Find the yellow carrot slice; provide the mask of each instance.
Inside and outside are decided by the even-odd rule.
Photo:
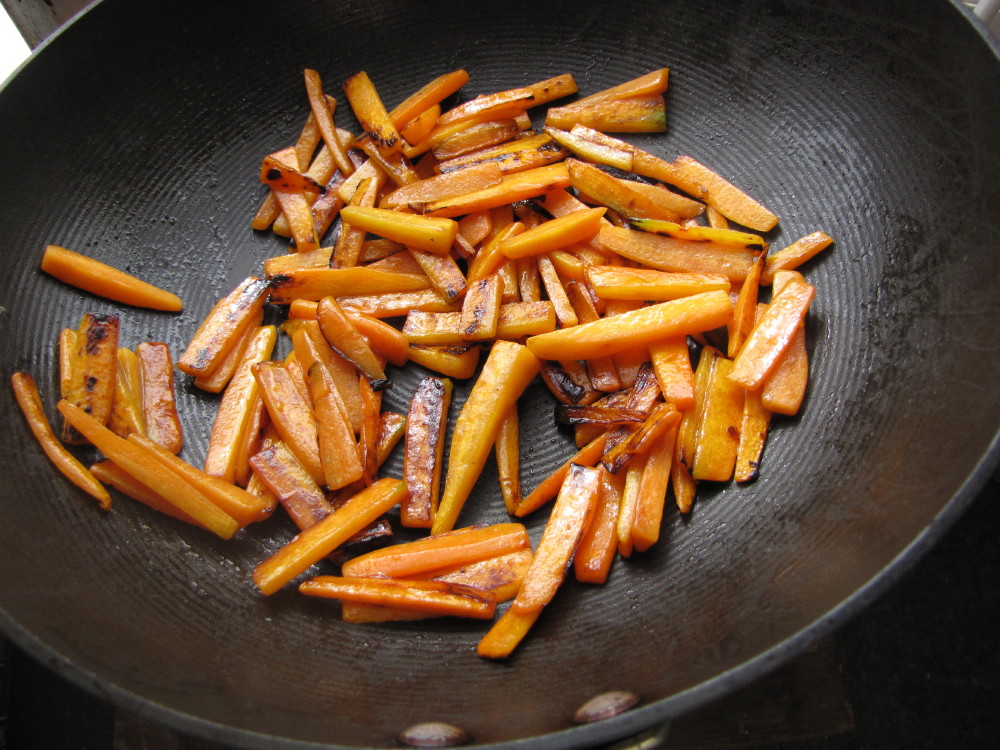
[[[604,246],[625,258],[662,271],[724,275],[734,282],[742,282],[746,277],[757,254],[744,248],[735,248],[673,238],[620,227],[604,227],[599,231],[598,240]]]
[[[685,335],[710,330],[727,323],[732,313],[732,303],[727,292],[714,291],[652,305],[619,315],[531,337],[525,343],[539,359],[561,360],[584,359],[613,354],[637,345],[643,345],[665,337]]]
[[[506,174],[498,185],[451,198],[430,202],[423,207],[424,214],[441,217],[457,217],[476,211],[498,207],[541,195],[554,190],[569,187],[570,181],[565,163],[556,163],[519,172]]]
[[[758,231],[770,231],[778,222],[778,217],[762,205],[728,181],[690,156],[683,155],[676,158],[672,164],[674,171],[670,182],[690,194],[700,198],[732,221]]]
[[[182,300],[176,295],[139,279],[123,271],[60,246],[47,245],[43,253],[40,267],[43,271],[68,284],[105,298],[135,306],[178,313],[183,307]]]
[[[509,258],[517,258],[529,255],[537,255],[568,246],[588,239],[596,235],[607,208],[601,207],[566,214],[541,224],[501,243],[500,250]]]
[[[392,240],[430,252],[442,254],[450,251],[457,234],[457,224],[453,219],[404,213],[376,207],[346,206],[340,212],[342,219],[353,226]]]
[[[111,496],[99,480],[59,442],[44,412],[37,386],[31,375],[26,372],[15,372],[11,377],[11,384],[15,398],[33,434],[46,455],[57,469],[75,485],[97,500],[103,510],[109,510],[111,506]]]
[[[141,383],[138,360],[133,350],[120,346],[117,351],[117,367],[114,398],[110,417],[108,423],[109,428],[119,436],[125,437],[134,432],[145,434],[145,422],[142,405]]]
[[[745,390],[729,377],[733,369],[733,362],[721,356],[716,359],[706,390],[703,411],[697,430],[692,476],[697,481],[727,481],[732,478],[739,441],[739,431],[742,419]]]
[[[266,595],[270,595],[331,553],[353,535],[364,528],[401,501],[407,491],[405,482],[390,478],[383,478],[350,498],[341,506],[312,526],[300,533],[275,553],[258,565],[253,575],[256,585]]]
[[[99,314],[87,313],[83,317],[73,339],[74,347],[61,352],[69,357],[71,363],[61,364],[61,384],[65,384],[65,389],[61,394],[62,398],[81,408],[104,426],[110,419],[116,389],[117,365],[117,352],[120,329],[120,317],[115,314]],[[74,443],[83,442],[73,430],[71,425],[63,424],[62,441]]]
[[[539,370],[538,358],[523,345],[499,340],[493,346],[483,368],[458,416],[453,432],[447,474],[440,504],[432,528],[432,533],[440,533],[453,528],[461,510],[479,475],[494,444],[501,421]]]
[[[650,269],[605,265],[591,265],[585,267],[584,274],[597,296],[604,299],[663,301],[710,291],[729,291],[731,285],[729,279],[725,276],[714,274],[674,273]]]
[[[310,69],[304,69],[304,76],[305,87],[311,110],[326,146],[329,150],[339,170],[346,175],[350,175],[354,170],[354,166],[338,138],[333,119],[332,105],[336,105],[334,100],[324,94],[321,77],[317,71]]]
[[[755,480],[759,473],[761,458],[771,422],[771,411],[762,403],[760,391],[746,390],[736,460],[734,471],[734,480],[743,483]]]
[[[362,128],[380,151],[387,154],[399,150],[401,143],[401,138],[374,85],[366,72],[362,71],[349,77],[342,83],[345,94]]]
[[[271,283],[269,300],[275,304],[288,304],[297,299],[307,299],[317,301],[328,296],[340,298],[358,295],[375,294],[379,295],[424,290],[430,286],[429,281],[425,275],[394,273],[375,270],[365,267],[349,267],[345,268],[309,268],[293,270],[274,278]]]
[[[416,364],[443,375],[458,379],[468,379],[474,375],[479,362],[480,347],[467,345],[438,347],[411,345],[409,349],[409,359]]]
[[[497,332],[502,300],[503,280],[499,274],[493,274],[470,283],[467,289],[460,317],[460,335],[463,340],[473,342],[493,340],[497,337]]]
[[[223,538],[229,538],[238,530],[238,522],[219,508],[201,492],[193,487],[173,470],[168,468],[148,450],[116,435],[77,407],[62,399],[57,407],[69,423],[100,450],[106,456],[120,466],[130,475],[165,498],[169,502],[212,532]]]
[[[650,344],[649,351],[651,362],[664,399],[682,412],[694,407],[694,374],[691,363],[686,336],[676,336],[661,339]]]

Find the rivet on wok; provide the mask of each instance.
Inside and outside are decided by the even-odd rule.
[[[413,725],[399,733],[396,739],[402,744],[414,747],[427,748],[440,748],[453,747],[464,744],[470,741],[471,735],[460,727],[441,722],[425,722]]]
[[[574,722],[579,723],[590,723],[607,719],[618,715],[636,705],[640,700],[640,695],[627,691],[610,691],[593,697],[578,708],[574,715]]]

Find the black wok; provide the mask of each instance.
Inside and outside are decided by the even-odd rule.
[[[366,69],[390,104],[445,70],[464,66],[472,75],[465,97],[572,71],[586,93],[664,65],[672,68],[668,133],[635,141],[667,158],[686,152],[717,168],[782,216],[774,247],[820,228],[834,235],[836,246],[804,269],[819,291],[809,319],[814,376],[803,416],[776,426],[757,483],[704,492],[690,520],[670,513],[660,547],[617,566],[603,589],[567,584],[513,659],[500,665],[473,655],[483,626],[444,622],[369,627],[340,623],[335,606],[286,591],[264,600],[249,581],[254,565],[293,534],[279,519],[224,543],[120,498],[106,516],[50,469],[4,390],[0,491],[0,625],[19,645],[102,697],[188,732],[250,746],[389,746],[400,729],[429,719],[458,723],[479,743],[515,747],[581,747],[628,735],[746,683],[790,657],[870,602],[955,520],[1000,456],[1000,291],[995,267],[1000,230],[1000,56],[957,4],[781,1],[638,3],[195,2],[147,3],[105,0],[44,47],[0,94],[0,241],[6,269],[0,282],[2,376],[23,368],[35,373],[48,405],[56,401],[55,337],[85,311],[121,311],[126,344],[162,339],[179,352],[212,302],[284,245],[247,225],[263,190],[256,179],[261,155],[290,143],[305,113],[300,69],[317,67],[331,88],[354,71]],[[126,309],[71,290],[37,271],[40,250],[50,242],[78,249],[182,293],[188,307],[177,316]],[[568,437],[551,428],[549,396],[532,386],[524,404],[525,482],[529,487],[570,451]],[[201,460],[215,401],[178,380],[189,459]],[[571,715],[588,697],[610,690],[635,691],[643,703],[615,719],[576,728]],[[501,519],[489,466],[462,522]],[[402,411],[421,372],[397,371],[385,404]]]

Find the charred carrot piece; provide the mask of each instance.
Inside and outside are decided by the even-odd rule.
[[[807,390],[809,377],[809,366],[805,327],[800,324],[787,348],[761,387],[760,397],[763,405],[771,412],[787,415],[794,415],[799,411]]]
[[[599,467],[600,485],[593,517],[581,539],[573,559],[574,574],[577,581],[599,584],[606,581],[617,550],[617,522],[622,502],[622,483],[620,478],[607,472],[603,467]]]
[[[403,366],[408,360],[408,349],[409,343],[398,329],[378,319],[347,308],[345,311],[360,334],[365,337],[369,345],[374,352],[396,366]]]
[[[433,377],[421,379],[411,398],[407,421],[403,469],[403,476],[410,489],[409,497],[402,503],[400,511],[400,523],[407,527],[430,528],[438,506],[445,434],[452,390],[452,380]]]
[[[594,513],[600,482],[599,470],[572,464],[560,490],[536,550],[534,559],[526,574],[521,587],[511,606],[519,612],[528,613],[539,610],[550,602],[564,579],[570,562],[580,540]]]
[[[40,269],[63,282],[105,298],[134,306],[178,313],[183,307],[182,300],[176,295],[139,279],[114,267],[57,245],[49,245],[44,249]]]
[[[734,361],[730,379],[749,389],[756,389],[764,382],[794,338],[796,331],[804,319],[815,293],[814,287],[803,280],[793,279],[774,297],[758,323],[754,327]]]
[[[431,571],[463,565],[530,547],[530,541],[524,526],[519,523],[499,523],[486,526],[471,526],[425,537],[414,541],[393,545],[362,555],[344,563],[342,569],[345,575],[356,576],[385,576],[397,578],[418,576]]]
[[[367,233],[365,228],[354,224],[344,217],[344,210],[358,208],[364,209],[374,207],[383,181],[377,176],[362,180],[357,189],[344,207],[340,209],[341,223],[340,232],[335,245],[329,265],[333,268],[348,268],[357,266],[364,244]]]
[[[104,511],[111,508],[111,496],[101,482],[60,443],[45,415],[36,383],[28,372],[15,372],[11,377],[11,385],[17,402],[33,434],[45,453],[56,468],[75,485],[97,500]]]
[[[601,132],[638,133],[665,132],[666,128],[666,117],[665,102],[662,95],[649,95],[610,99],[584,104],[575,103],[570,106],[550,108],[546,114],[546,125],[554,128],[569,129],[577,125],[583,125]]]
[[[572,107],[585,106],[603,101],[640,96],[662,94],[666,91],[669,81],[669,68],[661,68],[642,75],[630,80],[578,99],[567,106]]]
[[[178,370],[197,377],[207,375],[220,364],[231,349],[237,345],[244,331],[255,323],[263,307],[269,282],[255,277],[248,277],[214,306],[192,338],[187,348],[177,362]]]
[[[305,87],[311,110],[324,142],[333,157],[338,169],[345,175],[350,175],[354,170],[354,166],[337,137],[336,129],[334,124],[332,106],[336,102],[331,98],[327,97],[323,91],[322,80],[318,72],[311,69],[304,69],[304,76]]]
[[[271,490],[300,530],[306,529],[320,521],[334,509],[321,489],[286,445],[279,441],[261,450],[249,459],[255,475]]]
[[[115,314],[97,314],[87,313],[83,317],[73,340],[75,347],[66,353],[71,357],[71,364],[61,365],[66,375],[61,379],[68,387],[62,393],[62,398],[79,407],[103,425],[109,422],[114,399],[117,370],[117,352],[120,328],[120,317]],[[80,436],[74,433],[71,426],[63,425],[62,441],[73,443],[81,442]]]
[[[236,482],[239,450],[250,424],[255,402],[259,396],[259,387],[251,369],[253,365],[270,357],[277,338],[277,332],[275,326],[265,326],[255,331],[237,368],[227,387],[218,407],[209,439],[204,468],[205,472],[231,482]]]
[[[344,80],[343,89],[350,105],[367,136],[382,153],[388,154],[398,150],[401,145],[401,138],[372,81],[365,71],[361,71]]]
[[[247,348],[252,340],[256,335],[263,320],[263,309],[260,313],[246,329],[239,341],[230,351],[215,369],[203,377],[196,377],[192,383],[200,389],[212,393],[219,393],[224,390],[236,371],[246,352]]]
[[[771,419],[771,412],[762,402],[760,391],[746,390],[745,395],[734,473],[734,480],[741,483],[753,481],[758,477],[763,452],[769,430]]]
[[[428,278],[433,288],[446,300],[456,300],[464,294],[467,288],[467,280],[455,260],[450,254],[440,255],[411,247],[407,249],[411,256],[417,263],[420,269]]]
[[[344,404],[352,427],[356,433],[361,430],[362,416],[361,401],[356,367],[332,348],[323,335],[316,319],[306,321],[292,333],[293,346],[298,360],[306,371],[316,362],[320,362],[331,375]]]
[[[474,385],[457,419],[453,432],[447,474],[440,504],[431,529],[434,534],[452,529],[493,447],[501,421],[539,370],[539,360],[527,348],[519,344],[500,340],[494,343],[481,373]]]
[[[358,382],[362,411],[362,423],[358,438],[359,451],[364,470],[361,481],[364,485],[368,485],[375,481],[378,464],[378,440],[379,436],[382,393],[373,389],[369,381],[364,375],[359,375]]]
[[[376,454],[378,467],[384,464],[395,447],[405,435],[406,417],[390,411],[383,411],[380,415],[378,438]]]
[[[383,579],[325,576],[318,576],[300,584],[299,591],[305,595],[415,610],[429,614],[459,616],[490,620],[494,614],[497,599],[487,592],[469,586],[441,581],[406,581]]]
[[[726,276],[732,282],[741,282],[746,279],[757,253],[744,248],[736,248],[678,239],[637,230],[618,227],[603,227],[598,234],[599,242],[622,257],[632,260],[654,269],[671,272],[696,273]]]
[[[312,526],[300,533],[275,553],[257,566],[253,576],[256,585],[266,595],[272,594],[327,556],[356,533],[363,529],[400,502],[407,492],[405,481],[389,478],[384,478],[354,495],[341,506]]]
[[[146,427],[145,435],[174,454],[179,453],[183,445],[183,430],[177,408],[174,390],[173,365],[168,344],[160,342],[143,342],[136,347],[135,351],[140,371],[143,412]]]
[[[646,421],[624,439],[606,450],[602,458],[602,463],[611,473],[615,473],[628,464],[637,456],[646,454],[659,438],[680,421],[681,415],[672,404],[661,404],[654,407]]]
[[[57,407],[69,423],[100,450],[106,456],[120,466],[130,475],[156,492],[207,529],[223,538],[229,538],[238,530],[238,522],[219,508],[199,490],[194,488],[177,473],[163,464],[151,451],[116,435],[77,407],[62,399]]]
[[[502,301],[503,281],[499,274],[493,274],[471,283],[467,289],[460,318],[460,335],[462,340],[476,342],[496,339]]]
[[[569,187],[570,179],[565,164],[557,163],[519,172],[506,174],[498,185],[450,198],[430,202],[424,205],[423,212],[428,215],[448,218],[460,216],[476,211],[498,207],[541,195],[554,190]]]
[[[254,364],[251,369],[260,387],[260,391],[272,423],[281,437],[300,461],[311,477],[318,483],[323,482],[323,470],[319,454],[317,425],[309,403],[303,398],[288,371],[279,363],[265,361]]]
[[[348,301],[342,298],[354,295],[382,295],[397,292],[412,292],[429,289],[430,283],[425,275],[393,273],[362,267],[343,268],[312,268],[296,269],[272,278],[269,299],[273,304],[289,304],[298,298],[318,301],[327,296],[337,297],[345,305]],[[352,305],[363,309],[363,305]],[[433,298],[440,300],[434,293]]]
[[[720,356],[716,361],[706,388],[701,417],[698,423],[692,475],[695,480],[726,481],[732,477],[739,441],[739,431],[742,417],[745,390],[729,376],[734,366],[732,361]]]
[[[411,309],[432,312],[451,312],[460,310],[460,305],[443,297],[435,289],[427,288],[420,291],[392,293],[373,293],[369,294],[337,296],[338,300],[345,309],[350,309],[379,319],[405,316]]]

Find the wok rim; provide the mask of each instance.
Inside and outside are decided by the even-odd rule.
[[[697,685],[670,696],[638,706],[618,716],[592,724],[570,726],[556,732],[495,743],[474,743],[469,746],[506,750],[524,750],[543,746],[554,750],[590,747],[627,739],[657,726],[668,725],[671,720],[758,680],[798,656],[823,637],[828,636],[865,610],[908,574],[953,526],[1000,468],[1000,424],[991,442],[965,480],[922,531],[876,574],[837,605],[790,636],[744,662]],[[359,746],[312,742],[283,738],[204,719],[166,705],[115,684],[95,672],[83,668],[29,632],[0,607],[0,633],[20,649],[64,679],[112,705],[185,734],[253,750],[284,748],[291,750],[359,750]],[[79,20],[105,2],[96,0],[76,13],[36,47],[0,86],[0,94],[34,59],[76,25]],[[960,0],[947,0],[948,4],[960,12],[1000,63],[1000,40],[990,32],[985,22]]]

